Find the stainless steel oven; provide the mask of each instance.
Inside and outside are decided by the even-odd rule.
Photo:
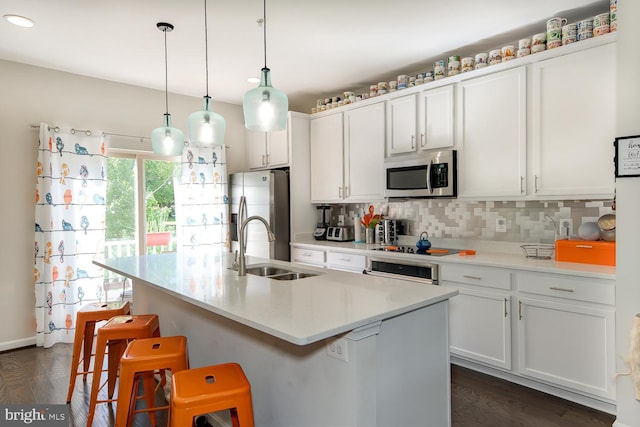
[[[438,265],[426,261],[409,259],[402,260],[394,258],[381,256],[373,256],[368,258],[367,269],[362,273],[366,274],[404,280],[408,280],[426,284],[434,285],[438,285]]]

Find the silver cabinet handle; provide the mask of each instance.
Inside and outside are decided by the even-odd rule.
[[[415,135],[411,135],[411,148],[414,149],[415,147]]]
[[[266,154],[266,164],[269,164],[269,159],[270,155],[268,154]]]
[[[576,248],[593,249],[593,246],[591,245],[581,245],[579,244],[575,246]]]
[[[482,278],[478,276],[474,276],[464,275],[463,277],[465,278],[477,280],[482,280]]]
[[[520,190],[521,194],[524,194],[524,178],[522,175],[520,178]]]
[[[552,290],[566,292],[572,293],[575,291],[572,289],[556,287],[551,287],[548,289]]]
[[[262,158],[262,165],[266,165],[265,160],[265,156],[263,153]]]
[[[507,309],[508,299],[506,298],[504,298],[504,317],[508,317],[508,313]]]
[[[349,188],[350,187],[346,186],[344,188],[344,197],[346,198],[350,196],[350,193]]]
[[[344,258],[343,256],[343,258],[339,258],[340,261],[349,262],[351,261],[351,258],[349,257]]]
[[[303,255],[301,256],[309,257],[313,255],[309,252],[305,252],[301,254]]]
[[[423,133],[421,133],[421,147],[424,147],[425,145],[425,134]]]
[[[339,198],[342,198],[343,197],[342,192],[342,187],[339,187]]]
[[[520,321],[523,317],[522,312],[522,301],[519,301],[519,319]]]
[[[539,179],[538,175],[534,175],[534,192],[537,193],[538,191],[538,177]]]

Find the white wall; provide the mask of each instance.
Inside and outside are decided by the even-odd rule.
[[[33,276],[35,163],[37,155],[38,130],[30,128],[29,124],[43,121],[53,125],[100,130],[111,133],[139,136],[150,136],[152,129],[161,125],[165,108],[164,92],[4,61],[0,62],[0,193],[2,202],[0,226],[0,234],[3,243],[0,259],[0,351],[35,343],[34,293]],[[227,128],[225,142],[228,147],[229,172],[245,170],[244,123],[241,106],[214,102],[213,109],[225,117]],[[187,116],[201,107],[203,99],[170,94],[169,107],[174,126],[186,131]],[[111,142],[113,147],[150,150],[150,142],[137,139],[112,137]]]
[[[616,328],[617,372],[627,372],[629,367],[623,362],[629,355],[629,340],[633,317],[640,312],[640,277],[637,266],[640,255],[640,197],[640,178],[618,178],[616,184],[617,196],[616,225],[618,230],[625,230],[617,233],[616,306]],[[640,18],[640,3],[636,0],[618,0],[618,17],[617,68],[618,72],[617,105],[617,136],[640,135],[640,81],[638,74],[640,67],[640,51],[637,44],[640,39],[640,28],[635,21]],[[615,425],[621,427],[631,427],[640,426],[640,403],[636,400],[631,377],[618,377],[617,384],[617,419]]]

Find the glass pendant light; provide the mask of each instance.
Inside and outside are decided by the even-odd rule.
[[[207,5],[207,0],[204,1],[205,39],[205,57],[206,79],[206,94],[203,98],[203,106],[202,110],[190,114],[188,121],[188,126],[190,141],[193,146],[205,147],[220,146],[224,145],[224,141],[226,126],[224,118],[210,109],[211,101],[209,94],[209,86],[208,49]]]
[[[263,0],[263,7],[264,54],[265,64],[261,71],[261,80],[259,86],[249,91],[244,95],[243,106],[245,125],[249,130],[269,132],[270,131],[282,130],[286,128],[288,108],[288,99],[285,93],[271,86],[270,70],[267,66],[266,55],[266,0]]]
[[[184,133],[179,129],[172,127],[171,120],[171,116],[168,111],[168,76],[167,53],[167,38],[166,33],[173,30],[174,26],[169,23],[159,22],[156,27],[164,33],[165,61],[165,99],[166,111],[164,115],[164,121],[163,126],[153,130],[151,136],[153,152],[156,154],[172,156],[178,156],[182,154],[184,143]]]

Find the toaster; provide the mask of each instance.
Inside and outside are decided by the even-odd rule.
[[[329,227],[327,231],[326,239],[333,241],[349,241],[353,240],[352,229],[351,227]]]

